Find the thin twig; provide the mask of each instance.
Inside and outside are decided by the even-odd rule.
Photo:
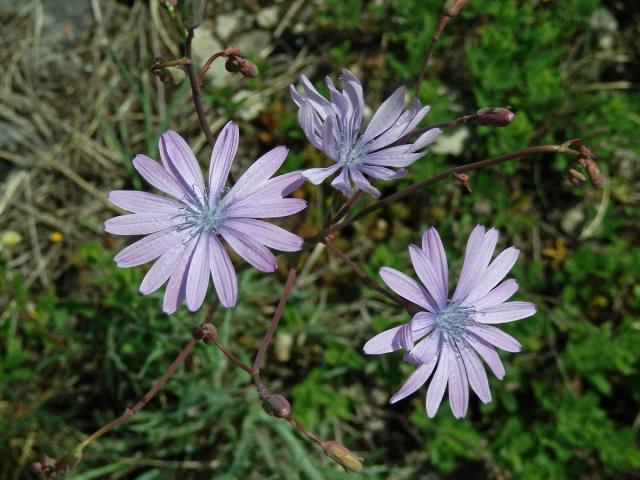
[[[200,87],[198,84],[194,71],[192,62],[184,66],[188,76],[192,92],[193,100],[201,128],[205,135],[212,149],[215,143],[215,139],[210,128],[203,109]],[[184,44],[183,51],[184,57],[190,60],[192,55],[191,48],[194,35],[194,28],[189,28]]]
[[[428,186],[448,178],[454,174],[466,172],[501,163],[510,160],[540,153],[561,153],[578,157],[580,153],[567,147],[564,145],[542,145],[526,148],[522,150],[464,165],[459,166],[439,174],[424,181],[397,192],[362,210],[357,213],[352,217],[332,227],[332,233],[341,230],[351,225],[363,217],[377,210],[419,191]]]
[[[419,98],[422,83],[427,65],[433,53],[435,45],[439,39],[450,20],[455,17],[467,2],[467,0],[459,0],[451,2],[450,0],[445,0],[437,29],[432,38],[431,42],[422,59],[419,73],[416,80],[414,97]]]
[[[293,266],[289,270],[288,276],[277,307],[272,320],[261,342],[253,364],[253,378],[261,398],[266,394],[266,390],[260,378],[260,370],[262,367],[267,349],[277,328],[285,307],[288,298],[292,290],[297,274],[297,267]]]

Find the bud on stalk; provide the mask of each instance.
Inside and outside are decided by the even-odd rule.
[[[479,109],[476,113],[476,121],[483,125],[502,127],[509,125],[513,121],[515,114],[507,108],[497,107],[486,107]]]

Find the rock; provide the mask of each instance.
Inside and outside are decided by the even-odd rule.
[[[216,17],[215,24],[215,31],[216,35],[220,40],[225,41],[229,40],[237,31],[240,25],[241,16],[241,12],[237,12],[232,14],[223,14]]]
[[[270,44],[272,36],[269,32],[262,30],[253,30],[242,34],[236,38],[235,45],[239,47],[243,55],[247,56],[256,55]]]
[[[192,44],[192,50],[193,56],[197,64],[201,65],[212,55],[224,49],[223,45],[217,40],[213,34],[213,23],[207,22],[194,31],[194,38]],[[217,86],[225,85],[231,82],[234,76],[226,71],[224,67],[224,59],[217,59],[205,76],[205,83]]]
[[[270,29],[274,28],[278,23],[280,19],[280,12],[278,6],[273,6],[261,9],[257,15],[256,20],[258,24],[261,28]]]
[[[437,142],[432,146],[431,151],[440,154],[448,154],[456,156],[460,155],[464,150],[465,141],[470,137],[470,130],[466,127],[462,127],[450,135],[441,135]]]

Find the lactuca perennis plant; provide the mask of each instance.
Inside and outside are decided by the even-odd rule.
[[[119,267],[132,267],[155,261],[141,282],[140,291],[146,295],[166,285],[162,309],[171,315],[185,303],[191,312],[208,303],[205,321],[199,325],[187,325],[193,336],[166,371],[139,401],[57,460],[47,458],[34,464],[34,470],[49,476],[70,471],[81,458],[85,448],[142,410],[184,361],[199,341],[213,346],[251,377],[266,412],[289,423],[298,433],[347,470],[357,472],[363,469],[362,458],[334,440],[323,440],[298,422],[285,395],[270,392],[261,379],[261,370],[289,296],[295,284],[298,267],[307,250],[323,245],[352,269],[358,279],[413,316],[409,322],[378,334],[363,346],[366,354],[380,354],[400,350],[417,369],[391,399],[393,403],[421,388],[431,378],[426,394],[427,416],[434,416],[448,387],[450,408],[457,419],[468,414],[469,386],[484,403],[491,400],[485,364],[500,378],[506,373],[495,349],[516,352],[521,348],[517,340],[492,325],[533,316],[536,306],[525,301],[507,301],[519,287],[514,279],[503,280],[517,259],[518,249],[508,248],[491,261],[498,237],[496,230],[478,226],[471,233],[457,287],[449,298],[449,275],[444,248],[435,227],[425,231],[421,245],[408,248],[412,263],[420,282],[397,270],[384,267],[379,274],[391,291],[370,276],[334,244],[335,236],[360,219],[435,184],[452,178],[468,183],[468,173],[481,168],[542,153],[558,153],[570,156],[568,175],[574,185],[589,179],[598,187],[603,182],[592,152],[576,139],[557,145],[540,145],[455,167],[387,196],[352,213],[363,192],[375,198],[382,194],[369,180],[393,180],[407,174],[407,168],[422,158],[444,129],[471,122],[500,127],[508,126],[514,115],[507,107],[485,107],[447,122],[419,127],[429,110],[418,101],[425,69],[436,43],[448,22],[457,15],[467,0],[447,0],[436,32],[425,53],[407,109],[406,89],[399,86],[366,122],[362,82],[346,68],[341,71],[342,92],[328,79],[329,98],[323,97],[304,74],[300,78],[304,93],[290,87],[301,127],[310,142],[325,155],[329,166],[274,176],[288,155],[284,146],[266,152],[235,182],[230,172],[239,144],[239,126],[229,121],[216,138],[209,126],[201,94],[204,77],[214,60],[225,57],[228,72],[254,77],[259,70],[234,46],[212,54],[196,75],[190,47],[204,10],[202,0],[189,3],[195,13],[182,17],[177,13],[178,0],[162,1],[183,40],[183,56],[169,61],[158,57],[150,69],[163,82],[174,83],[173,67],[183,69],[189,82],[198,119],[212,152],[206,183],[197,160],[186,141],[173,131],[163,133],[159,145],[161,164],[140,154],[132,162],[142,177],[167,196],[137,191],[113,191],[108,200],[129,213],[106,221],[105,231],[119,235],[144,235],[114,257]],[[238,292],[236,274],[225,244],[251,265],[266,274],[276,271],[277,261],[270,249],[288,252],[286,281],[271,322],[250,365],[243,362],[219,339],[213,320],[219,302],[229,309],[252,292]],[[304,238],[264,220],[297,214],[307,206],[305,200],[287,197],[306,181],[316,185],[335,174],[331,185],[347,197],[339,208],[330,207],[316,233]],[[217,294],[207,296],[210,276]]]
[[[380,269],[380,276],[392,290],[421,308],[407,324],[393,328],[377,335],[365,344],[364,352],[368,354],[381,354],[403,349],[406,353],[406,359],[417,365],[416,369],[402,387],[391,399],[392,404],[413,393],[425,384],[431,375],[435,371],[426,395],[426,410],[429,417],[435,416],[447,386],[449,394],[449,403],[454,416],[459,419],[467,414],[470,387],[485,404],[491,401],[489,385],[482,359],[499,379],[503,378],[505,370],[495,348],[517,353],[521,349],[519,341],[492,325],[523,319],[536,313],[535,305],[529,302],[507,301],[518,289],[518,283],[513,279],[503,280],[516,262],[519,251],[513,247],[506,249],[490,262],[498,239],[498,232],[494,229],[487,230],[482,226],[477,226],[471,234],[458,284],[450,300],[447,260],[441,240],[434,227],[424,232],[421,247],[410,245],[409,252],[413,267],[422,285],[400,271],[387,267]]]

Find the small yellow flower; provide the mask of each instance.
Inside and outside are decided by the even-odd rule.
[[[49,237],[49,240],[54,243],[59,243],[63,241],[64,237],[64,236],[61,232],[57,231],[55,231],[51,233]]]

